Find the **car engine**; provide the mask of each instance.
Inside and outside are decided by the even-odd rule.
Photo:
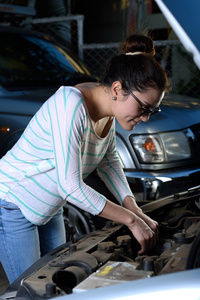
[[[150,202],[142,206],[143,212],[159,222],[159,237],[156,247],[144,255],[138,256],[137,254],[140,247],[138,243],[132,235],[128,228],[122,225],[107,221],[105,226],[101,229],[86,235],[76,240],[72,235],[71,241],[61,246],[42,258],[22,275],[19,279],[10,286],[4,295],[4,299],[49,299],[64,295],[70,294],[128,281],[141,279],[146,280],[150,277],[155,276],[161,276],[168,273],[177,272],[200,267],[200,185],[180,194]]]

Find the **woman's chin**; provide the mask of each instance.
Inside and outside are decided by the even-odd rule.
[[[123,127],[122,125],[122,128],[128,131],[131,131],[135,128],[136,124],[132,124],[131,123],[127,124],[126,123]]]

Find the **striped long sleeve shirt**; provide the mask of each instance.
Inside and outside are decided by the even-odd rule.
[[[95,134],[86,104],[80,91],[73,87],[61,87],[56,93],[45,102],[31,120],[21,137],[11,150],[0,160],[0,198],[10,202],[14,203],[19,207],[26,218],[33,223],[38,225],[45,224],[67,201],[95,215],[100,213],[104,208],[106,201],[105,197],[86,184],[83,181],[90,173],[97,169],[99,175],[116,198],[121,204],[127,195],[133,196],[122,169],[116,150],[114,121],[106,137],[101,138]]]

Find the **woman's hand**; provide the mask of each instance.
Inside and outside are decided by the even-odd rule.
[[[125,225],[129,228],[136,239],[141,245],[141,249],[137,254],[141,254],[149,250],[155,246],[157,240],[158,230],[158,223],[147,216],[141,210],[137,205],[132,197],[126,197],[124,200],[124,207],[118,205],[111,202],[107,200],[105,207],[99,215],[103,217],[120,223]]]
[[[142,218],[136,216],[134,224],[129,226],[128,227],[136,239],[140,244],[141,245],[141,249],[138,253],[138,255],[139,255],[150,250],[155,247],[157,239],[157,235],[156,234]]]
[[[135,201],[135,199],[129,196],[127,196],[124,200],[123,205],[124,207],[134,213],[138,218],[136,220],[134,225],[129,227],[135,237],[141,245],[141,250],[137,253],[140,254],[152,248],[155,247],[157,239],[158,239],[158,223],[154,220],[149,217],[145,214],[143,212],[138,206]]]
[[[156,236],[158,236],[158,223],[154,220],[149,217],[145,214],[143,212],[140,207],[139,208],[134,198],[129,196],[128,196],[124,199],[123,204],[123,206],[127,209],[134,213],[135,214],[139,217],[155,232]]]

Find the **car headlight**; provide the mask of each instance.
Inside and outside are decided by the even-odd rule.
[[[131,140],[132,144],[141,163],[160,163],[171,162],[177,160],[182,160],[191,158],[191,153],[188,141],[186,137],[183,132],[169,132],[167,133],[162,133],[158,134],[146,135],[131,136]]]

